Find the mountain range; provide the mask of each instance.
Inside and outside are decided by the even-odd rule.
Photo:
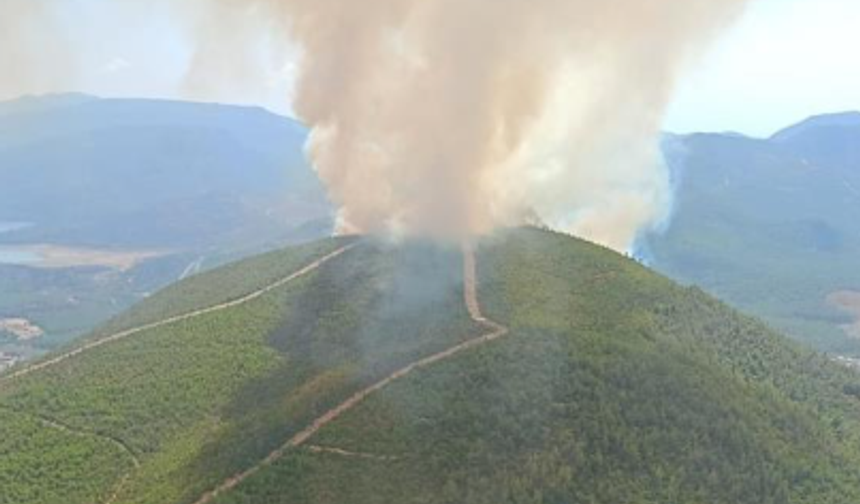
[[[91,247],[196,249],[281,236],[291,226],[328,216],[328,207],[320,184],[303,159],[306,131],[300,124],[260,109],[152,100],[99,99],[75,94],[17,100],[0,105],[0,215],[7,222],[27,222],[31,226],[2,236],[4,242],[42,242]]]
[[[44,329],[46,336],[22,344],[11,334],[0,332],[0,349],[26,355],[37,354],[69,341],[179,278],[259,251],[331,234],[331,212],[323,190],[302,156],[306,133],[301,124],[260,109],[152,100],[102,99],[84,95],[54,95],[0,103],[0,286],[0,318],[24,318]]]
[[[322,188],[301,152],[308,133],[301,124],[261,109],[153,100],[101,99],[84,95],[55,95],[0,103],[0,285],[0,319],[25,318],[45,330],[45,336],[25,343],[0,331],[0,351],[34,356],[68,342],[176,280],[254,253],[329,235],[333,215]],[[860,225],[854,217],[860,210],[860,112],[813,117],[763,140],[736,134],[667,135],[665,147],[674,178],[675,200],[672,218],[657,232],[646,233],[640,238],[638,254],[650,266],[685,284],[697,285],[737,307],[761,317],[778,330],[819,349],[848,356],[860,356],[860,266]],[[45,249],[30,250],[33,245],[45,246],[61,261],[49,268],[37,262]]]

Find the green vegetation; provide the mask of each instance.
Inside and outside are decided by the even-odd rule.
[[[0,504],[32,503],[99,502],[106,500],[110,494],[113,486],[132,465],[127,455],[111,443],[97,437],[70,432],[37,418],[0,409],[0,488]]]
[[[481,300],[486,315],[512,329],[507,337],[450,358],[398,380],[324,428],[307,445],[289,452],[216,500],[223,504],[593,503],[828,504],[860,502],[860,377],[793,343],[695,289],[681,287],[612,252],[566,237],[528,229],[508,231],[481,243],[478,255]],[[188,504],[229,477],[255,465],[314,420],[356,392],[412,362],[487,331],[471,322],[463,304],[460,252],[418,243],[395,246],[366,241],[318,270],[250,302],[108,344],[18,381],[0,385],[0,430],[0,484],[13,481],[16,489],[2,504],[58,503],[45,489],[69,490],[64,504],[102,503],[118,487],[118,504]],[[329,241],[254,259],[186,281],[152,298],[110,326],[120,328],[242,296],[334,250],[340,243]],[[88,454],[85,469],[60,459],[35,457],[46,447]],[[120,440],[141,462],[137,470],[111,440]],[[73,491],[83,470],[90,472],[86,490]],[[43,426],[44,419],[68,427],[68,433]]]
[[[70,343],[76,338],[91,331],[95,326],[143,299],[146,293],[153,292],[175,280],[183,270],[195,257],[191,255],[180,254],[144,262],[125,272],[96,267],[45,269],[0,264],[0,317],[22,317],[30,319],[46,330],[46,336],[27,343],[34,353],[45,352]],[[12,341],[0,341],[0,351],[5,350],[4,344]]]
[[[860,290],[860,230],[856,217],[860,211],[860,180],[858,142],[860,130],[856,123],[840,125],[840,116],[814,118],[767,141],[730,135],[693,135],[673,140],[684,157],[677,169],[678,186],[673,217],[666,231],[645,237],[642,253],[657,270],[683,283],[694,284],[744,310],[761,317],[781,331],[806,344],[823,351],[860,356],[860,341],[845,334],[841,326],[852,322],[852,316],[827,303],[828,294],[842,290]]]
[[[330,235],[332,213],[322,186],[302,155],[308,131],[298,123],[256,108],[157,100],[103,99],[81,95],[49,95],[0,103],[0,247],[43,244],[121,251],[165,251],[167,256],[149,260],[127,271],[90,267],[42,269],[4,264],[4,253],[0,251],[0,317],[28,317],[48,332],[44,338],[19,346],[0,340],[0,350],[35,356],[67,344],[201,265],[205,269],[265,251]]]
[[[110,321],[95,331],[95,337],[187,313],[237,299],[252,292],[266,287],[290,275],[314,260],[334,251],[339,247],[347,244],[349,240],[335,239],[294,247],[286,254],[282,251],[271,252],[192,277],[182,282],[173,284],[158,293],[158,298],[152,302],[138,304],[120,317]]]
[[[352,393],[412,360],[454,344],[476,332],[462,304],[458,251],[437,251],[427,246],[383,250],[366,243],[350,253],[351,261],[335,260],[322,269],[248,303],[155,330],[99,348],[3,388],[0,403],[14,411],[24,411],[57,421],[85,433],[121,439],[143,462],[123,489],[120,502],[186,502],[266,456],[273,448]],[[335,249],[339,242],[328,242],[264,256],[196,278],[169,289],[110,325],[116,328],[128,327],[232,299],[261,288]]]

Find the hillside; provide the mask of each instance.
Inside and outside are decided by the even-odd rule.
[[[254,108],[153,100],[101,99],[84,95],[52,95],[0,103],[0,286],[0,318],[26,318],[46,331],[45,337],[22,343],[0,332],[0,350],[30,356],[66,343],[178,278],[277,246],[328,236],[331,228],[330,210],[323,189],[302,157],[306,128],[291,120]],[[126,267],[116,267],[110,256],[145,256]],[[49,249],[57,259],[53,263],[31,248]]]
[[[664,232],[646,236],[642,243],[644,256],[655,268],[682,282],[697,284],[734,305],[758,315],[795,338],[829,352],[860,355],[860,342],[852,336],[854,324],[860,325],[850,310],[843,310],[831,301],[835,293],[860,290],[860,207],[860,113],[816,117],[780,132],[771,139],[755,139],[731,135],[701,134],[671,139],[677,186],[674,216]]]
[[[4,504],[191,503],[572,503],[846,503],[860,500],[860,376],[801,348],[695,289],[680,287],[619,255],[573,238],[522,228],[481,240],[474,255],[425,243],[390,244],[368,239],[337,239],[275,252],[200,275],[174,285],[96,332],[80,347],[0,379],[0,501]]]

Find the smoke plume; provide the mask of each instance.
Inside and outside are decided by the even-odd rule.
[[[58,84],[72,78],[75,72],[74,55],[68,51],[68,41],[61,24],[50,4],[40,0],[0,0],[0,86],[0,100],[17,97],[21,89],[25,89],[30,93],[42,93],[56,90]]]
[[[746,0],[169,0],[130,1],[124,6],[169,6],[194,48],[185,81],[187,94],[199,98],[215,97],[219,88],[243,89],[242,83],[268,78],[262,68],[297,48],[301,55],[293,108],[312,130],[307,152],[339,210],[342,232],[387,232],[456,237],[534,219],[622,250],[630,248],[638,233],[666,218],[671,189],[659,150],[660,125],[679,73],[716,33],[739,14]],[[62,3],[45,0],[1,0],[0,5],[0,69],[12,69],[0,84],[15,82],[37,92],[49,87],[59,73],[68,82],[72,67],[51,7]]]
[[[679,73],[704,43],[738,14],[745,1],[741,0],[221,0],[221,16],[199,43],[194,80],[218,79],[220,75],[196,73],[223,64],[222,54],[235,54],[237,39],[252,29],[287,34],[304,51],[294,109],[312,129],[308,153],[339,209],[342,230],[367,232],[389,230],[448,236],[487,231],[498,225],[517,223],[532,215],[549,225],[583,235],[618,249],[628,249],[639,231],[663,219],[670,199],[668,177],[659,152],[660,125]],[[259,23],[248,23],[249,17],[258,16]]]

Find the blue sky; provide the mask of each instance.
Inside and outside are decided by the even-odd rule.
[[[731,130],[762,137],[813,114],[860,109],[860,0],[753,0],[744,17],[724,33],[707,52],[691,64],[681,81],[666,121],[666,129],[676,132]],[[98,0],[64,0],[63,15],[74,28],[70,35],[75,40],[82,70],[76,90],[107,96],[184,97],[181,92],[183,70],[191,54],[186,43],[168,15],[159,11],[157,1],[130,9],[121,2]],[[288,114],[292,69],[290,62],[277,62],[264,72],[268,77],[251,81],[201,98],[231,103],[256,104]],[[24,90],[20,92],[68,91],[59,82],[56,89]],[[89,23],[75,22],[87,18]]]

